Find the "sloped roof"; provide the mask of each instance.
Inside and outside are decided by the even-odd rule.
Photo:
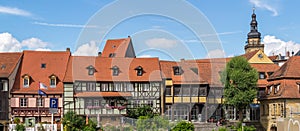
[[[256,53],[260,51],[258,50],[254,50],[256,51],[252,51],[242,55],[240,55],[244,57],[248,60],[249,60],[256,54],[258,54]]]
[[[300,56],[294,56],[290,58],[289,58],[287,62],[281,66],[279,70],[275,71],[273,75],[271,75],[270,79],[286,78],[290,77],[295,78],[300,78]]]
[[[63,93],[63,85],[62,81],[64,77],[66,70],[68,61],[70,54],[70,52],[66,51],[59,52],[53,51],[24,51],[23,54],[23,59],[18,72],[15,83],[13,88],[12,93],[33,94],[37,94],[38,92],[39,86],[39,82],[43,83],[44,84],[48,87],[48,89],[43,91],[47,94],[59,94]],[[57,84],[55,88],[49,87],[50,83],[50,82],[49,76],[53,75],[57,76]],[[24,76],[25,75],[29,75],[30,77],[30,83],[29,87],[23,87],[23,80],[22,76]],[[41,64],[46,64],[46,68],[41,68]]]
[[[116,58],[101,57],[79,56],[72,56],[68,64],[68,69],[66,73],[66,77],[64,78],[64,82],[85,81],[104,81],[108,82],[119,81],[138,81],[142,82],[153,81],[163,81],[160,74],[160,70],[158,58]],[[119,73],[116,77],[112,75],[112,67],[116,65],[119,69]],[[85,69],[89,66],[95,67],[95,71],[94,75],[88,75],[88,69]],[[143,70],[142,76],[138,76],[136,69],[139,66],[141,66]]]
[[[101,56],[104,57],[108,57],[111,56],[109,55],[113,53],[116,55],[113,57],[125,57],[126,55],[127,50],[131,47],[132,47],[131,39],[129,36],[128,38],[116,39],[111,39],[107,40],[107,41],[104,48]]]
[[[279,85],[280,85],[279,91],[276,93],[274,92],[275,88],[274,86],[273,89],[273,90],[271,94],[267,95],[262,99],[271,99],[288,98],[300,98],[300,94],[299,92],[298,85],[300,81],[300,79],[277,79],[275,80],[269,81],[268,86]],[[267,90],[266,91],[267,93]]]
[[[0,77],[7,78],[8,78],[13,71],[16,67],[17,64],[20,60],[22,56],[22,53],[18,52],[20,53],[0,53]]]
[[[249,64],[252,65],[250,66],[254,68],[259,72],[263,72],[267,73],[270,72],[274,72],[280,68],[277,64],[251,64],[253,63]],[[265,88],[267,83],[267,79],[258,79],[257,86],[263,88]],[[268,77],[270,77],[269,75]]]

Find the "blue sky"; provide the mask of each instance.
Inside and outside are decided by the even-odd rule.
[[[262,40],[265,45],[265,52],[269,55],[283,53],[287,50],[297,52],[300,48],[300,36],[300,18],[298,16],[300,1],[268,0],[218,1],[220,0],[192,0],[184,1],[180,0],[150,1],[134,2],[126,0],[119,1],[95,0],[58,1],[54,0],[50,1],[25,1],[10,0],[10,1],[0,1],[0,51],[45,50],[64,50],[69,46],[74,55],[95,55],[103,49],[104,44],[107,39],[124,38],[131,36],[136,52],[139,57],[160,57],[161,59],[176,60],[183,58],[190,59],[194,58],[221,57],[233,56],[243,54],[245,42],[249,31],[252,11],[254,5],[257,16],[259,30],[262,35]]]

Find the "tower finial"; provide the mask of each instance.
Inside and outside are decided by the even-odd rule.
[[[253,15],[255,12],[255,5],[254,4],[252,9],[253,11]]]

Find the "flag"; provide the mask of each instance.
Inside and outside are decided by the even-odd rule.
[[[40,82],[39,83],[39,88],[42,89],[47,89],[47,86],[44,84]]]
[[[46,96],[46,93],[44,91],[40,90],[38,90],[38,95],[41,95]]]

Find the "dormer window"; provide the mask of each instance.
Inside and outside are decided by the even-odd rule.
[[[269,96],[272,92],[273,86],[269,86],[268,88],[267,86],[267,93]]]
[[[85,68],[88,69],[88,75],[94,75],[95,71],[95,68],[91,65]]]
[[[23,87],[29,87],[30,81],[30,76],[26,74],[22,76],[23,80]]]
[[[298,89],[299,94],[300,92],[300,82],[296,82]]]
[[[259,79],[265,79],[265,72],[259,72]]]
[[[174,75],[181,75],[182,73],[182,68],[179,66],[173,66],[173,69]]]
[[[279,92],[280,88],[280,84],[276,85],[275,84],[275,88],[274,92],[275,94]]]
[[[53,74],[49,76],[50,80],[50,87],[56,87],[57,81],[57,76]]]
[[[112,69],[112,75],[114,76],[118,76],[119,72],[119,67],[115,66],[114,66],[110,69]]]
[[[136,67],[135,69],[137,72],[137,76],[142,76],[144,72],[142,67],[140,66]]]
[[[110,52],[109,57],[115,57],[116,55],[116,53],[111,53]]]

